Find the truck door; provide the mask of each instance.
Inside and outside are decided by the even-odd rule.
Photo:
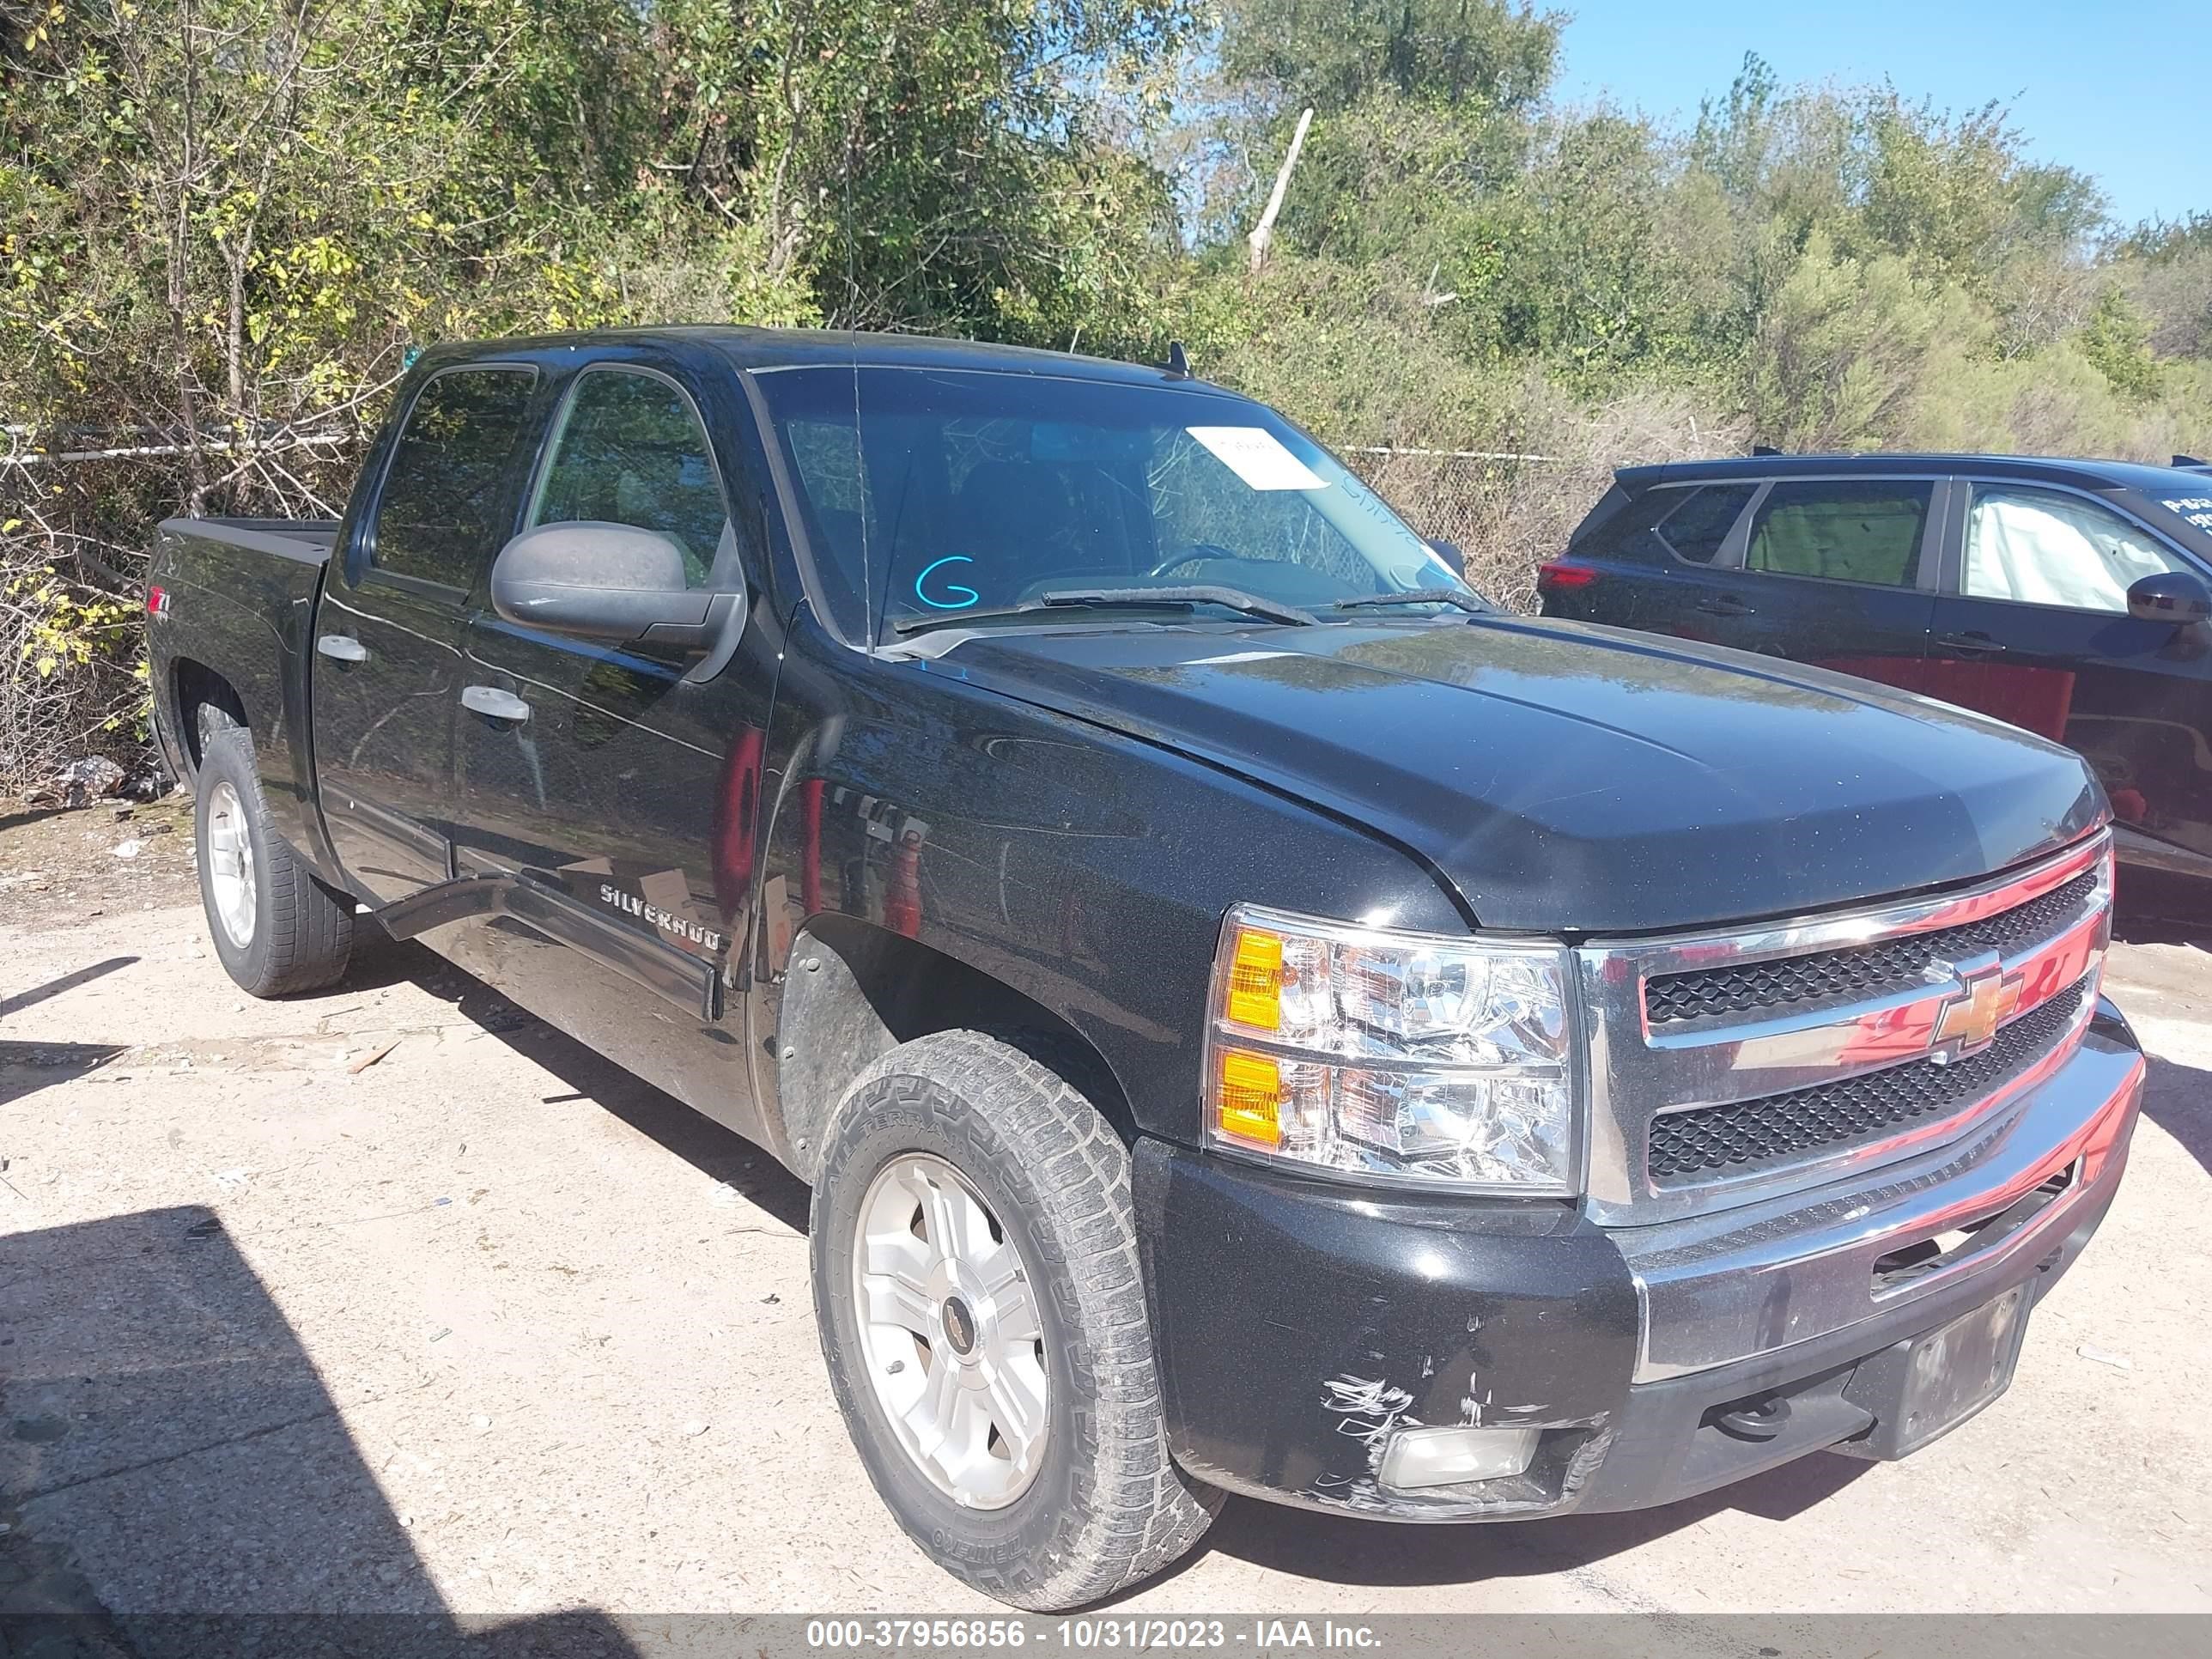
[[[2127,613],[2126,589],[2141,576],[2174,569],[2202,574],[2179,550],[2112,506],[2070,489],[1991,481],[1967,481],[1963,522],[1936,607],[1930,695],[1984,712],[2077,750],[2093,764],[2121,821],[2158,839],[2212,855],[2212,659],[2201,628],[2136,619]]]
[[[754,1126],[738,1019],[722,1019],[750,927],[761,754],[776,659],[754,617],[732,661],[708,683],[686,678],[696,659],[662,647],[614,647],[507,621],[485,604],[467,625],[456,738],[456,863],[462,872],[519,876],[516,902],[452,944],[455,957],[564,1030],[741,1133]],[[588,520],[657,530],[681,544],[693,586],[747,589],[754,562],[741,539],[692,386],[667,368],[625,360],[587,365],[564,388],[529,484],[520,527]]]
[[[514,465],[537,377],[526,365],[470,366],[438,372],[418,386],[380,478],[365,478],[363,499],[346,543],[336,550],[316,621],[310,702],[319,793],[335,852],[356,888],[386,902],[447,879],[450,872],[449,779],[465,600],[475,571],[505,539],[512,521]]]
[[[1841,477],[1778,480],[1767,487],[1704,577],[1698,638],[1823,666],[1917,690],[1924,669],[1940,526],[1935,504],[1940,481],[1930,478]]]

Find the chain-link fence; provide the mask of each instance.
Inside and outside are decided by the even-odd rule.
[[[1502,453],[1372,447],[1352,449],[1343,459],[1423,535],[1457,545],[1466,557],[1468,581],[1491,599],[1521,611],[1535,609],[1535,567],[1563,544],[1595,495],[1579,493],[1558,457]]]

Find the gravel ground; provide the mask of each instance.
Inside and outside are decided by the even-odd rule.
[[[740,1611],[990,1612],[907,1543],[866,1485],[822,1377],[807,1291],[804,1189],[763,1153],[620,1072],[417,947],[378,943],[338,991],[275,1004],[247,1000],[222,975],[189,885],[189,830],[152,831],[179,809],[162,803],[118,822],[110,808],[0,823],[0,1607],[105,1607],[119,1620],[162,1612],[396,1611],[512,1620]],[[2014,1389],[1974,1423],[1907,1463],[1876,1467],[1823,1455],[1662,1512],[1464,1528],[1390,1528],[1232,1500],[1199,1554],[1116,1611],[1341,1615],[1399,1611],[2212,1611],[2212,961],[2191,944],[2122,945],[2108,981],[2157,1059],[2130,1177],[2102,1236],[2039,1311]]]

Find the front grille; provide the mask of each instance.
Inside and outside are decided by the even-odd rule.
[[[1924,1059],[1832,1083],[1749,1101],[1659,1115],[1651,1121],[1647,1169],[1651,1181],[1662,1184],[1743,1173],[1875,1139],[1917,1119],[1942,1115],[1996,1092],[2048,1054],[2064,1036],[2081,1010],[2088,986],[2085,980],[2001,1029],[1989,1048],[1967,1059],[1941,1066]],[[2022,913],[2017,910],[1975,927],[2006,923]]]
[[[2047,938],[2087,908],[2099,883],[2094,870],[2013,909],[1958,927],[1895,938],[1875,944],[1773,961],[1756,962],[1653,976],[1644,991],[1646,1018],[1651,1027],[1678,1022],[1852,1001],[1924,985],[1929,966],[1936,961],[1956,962],[1991,951],[2007,955]]]

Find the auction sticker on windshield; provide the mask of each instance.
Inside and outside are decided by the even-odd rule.
[[[1255,491],[1326,489],[1327,482],[1315,474],[1272,434],[1262,428],[1242,426],[1192,426],[1185,430],[1232,471]]]

